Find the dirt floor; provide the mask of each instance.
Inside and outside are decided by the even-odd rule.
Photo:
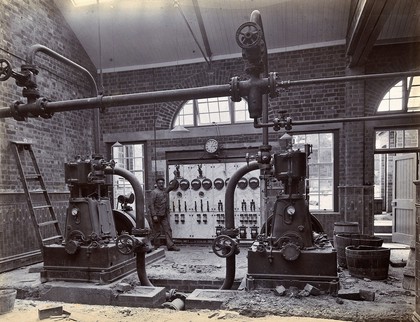
[[[27,322],[38,321],[38,310],[50,306],[61,305],[68,314],[51,317],[41,321],[76,321],[80,322],[135,321],[190,321],[194,322],[223,320],[235,322],[260,321],[345,321],[382,321],[386,322],[397,321],[410,321],[414,311],[415,293],[402,287],[404,276],[404,267],[395,267],[389,266],[389,275],[386,280],[374,281],[352,277],[347,270],[343,270],[339,273],[340,279],[340,293],[357,293],[362,290],[374,297],[374,301],[345,299],[326,294],[316,295],[309,295],[301,290],[287,289],[284,295],[280,295],[273,289],[264,289],[252,291],[242,291],[239,296],[232,296],[225,301],[220,310],[211,311],[207,310],[179,311],[167,309],[157,309],[88,305],[61,303],[41,302],[34,299],[20,299],[15,301],[14,311],[0,315],[0,321],[22,321]],[[224,259],[218,257],[211,253],[211,247],[181,247],[181,252],[166,252],[166,257],[148,266],[147,271],[150,278],[172,278],[223,279],[224,273]],[[246,251],[241,250],[237,263],[237,279],[241,279],[246,273]],[[391,256],[394,262],[403,261],[407,259],[410,250],[391,249]],[[124,279],[125,282],[136,283],[136,273]],[[0,278],[14,278],[3,273]]]

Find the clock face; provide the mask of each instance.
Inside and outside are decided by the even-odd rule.
[[[209,139],[205,144],[205,148],[206,152],[210,153],[214,153],[218,151],[219,145],[218,141],[214,139]]]

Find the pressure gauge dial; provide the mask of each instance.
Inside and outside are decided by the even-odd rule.
[[[291,205],[287,207],[286,210],[287,214],[291,216],[295,214],[296,210],[294,206],[292,205]]]
[[[219,142],[215,139],[208,139],[205,144],[205,151],[211,154],[212,154],[216,153],[219,149]]]

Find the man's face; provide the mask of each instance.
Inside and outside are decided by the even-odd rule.
[[[158,180],[157,183],[157,187],[161,190],[165,189],[164,188],[164,180]]]

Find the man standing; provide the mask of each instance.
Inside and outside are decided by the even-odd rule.
[[[169,202],[168,193],[165,189],[164,185],[165,181],[163,178],[156,178],[156,188],[151,192],[150,197],[149,208],[151,219],[152,219],[153,241],[155,249],[159,248],[160,244],[158,239],[161,233],[162,228],[165,235],[168,251],[178,251],[180,250],[174,243],[172,239],[172,232],[169,221]]]

